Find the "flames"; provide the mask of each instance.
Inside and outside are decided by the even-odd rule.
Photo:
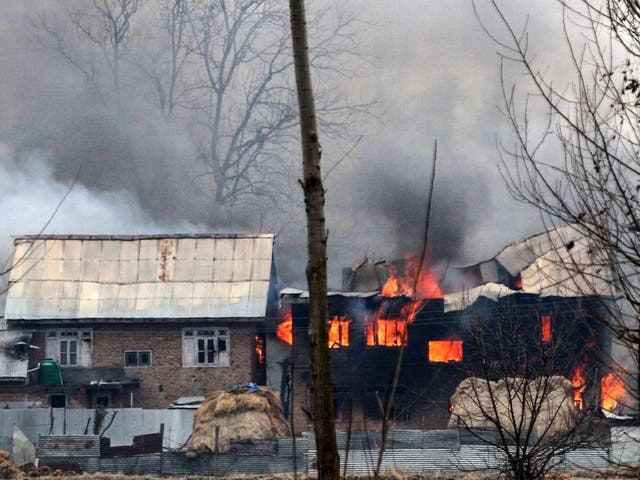
[[[443,340],[439,341],[428,341],[428,358],[430,362],[460,362],[463,358],[463,342],[460,340]]]
[[[420,267],[421,260],[418,256],[408,255],[402,265],[394,264],[389,266],[389,276],[381,291],[382,297],[395,297],[404,296],[409,297],[406,304],[392,314],[387,314],[387,305],[384,301],[376,313],[367,317],[365,321],[365,332],[366,344],[370,346],[374,345],[396,347],[407,344],[407,328],[414,320],[416,315],[424,305],[429,298],[443,298],[443,293],[439,285],[437,274],[425,264]],[[335,316],[328,320],[328,348],[338,348],[350,345],[349,334],[351,319],[345,316]],[[293,321],[291,309],[289,308],[282,313],[282,319],[277,329],[277,337],[292,346],[293,340]],[[462,356],[460,346],[460,352],[455,351],[452,360]]]
[[[601,380],[601,407],[609,411],[613,411],[618,405],[621,399],[626,393],[625,385],[623,379],[616,372],[611,372]]]
[[[573,395],[574,405],[577,409],[582,410],[584,407],[583,393],[586,387],[586,381],[584,375],[584,366],[578,366],[575,371],[572,378],[571,382],[574,389]]]
[[[255,335],[255,350],[257,355],[258,361],[260,365],[264,364],[265,358],[265,348],[264,339],[263,337],[259,335]]]
[[[406,331],[407,327],[407,321],[403,320],[395,320],[375,318],[375,320],[366,324],[366,343],[370,346],[376,345],[381,346],[390,346],[394,347],[406,345],[407,337]]]
[[[551,341],[552,337],[552,333],[551,316],[549,315],[543,315],[540,317],[541,323],[541,340],[547,343]]]
[[[345,316],[334,316],[328,323],[328,344],[329,348],[337,348],[345,346],[349,346],[349,327],[352,320]],[[277,337],[284,342],[290,345],[293,345],[293,318],[291,309],[288,308],[281,313],[282,319],[277,328]]]
[[[345,346],[349,346],[349,327],[351,320],[345,316],[337,317],[339,316],[335,316],[329,321],[328,336],[328,344],[329,348],[339,348]]]
[[[403,306],[397,318],[387,318],[385,305],[381,306],[376,314],[367,319],[366,330],[366,344],[371,345],[398,347],[407,344],[407,328],[414,320],[416,315],[429,298],[442,298],[443,294],[440,288],[437,275],[425,264],[420,268],[421,259],[413,255],[407,255],[402,270],[397,263],[389,266],[389,276],[382,288],[381,293],[383,297],[393,297],[406,296],[412,299]]]
[[[383,286],[381,292],[383,296],[390,297],[395,297],[403,295],[419,299],[438,298],[444,298],[438,282],[438,276],[424,262],[420,271],[420,267],[421,259],[417,256],[408,254],[405,258],[404,267],[402,271],[396,263],[389,266],[389,277]]]
[[[282,320],[278,326],[277,331],[277,335],[279,339],[291,345],[293,344],[293,320],[292,313],[290,307],[284,311]]]

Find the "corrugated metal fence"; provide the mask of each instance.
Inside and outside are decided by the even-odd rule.
[[[304,434],[296,439],[296,458],[292,437],[246,443],[233,443],[230,452],[214,454],[204,452],[190,459],[184,452],[170,452],[126,457],[104,458],[99,457],[99,436],[40,436],[38,451],[41,464],[63,469],[93,472],[157,475],[202,475],[263,474],[284,473],[296,470],[300,472],[314,472],[316,457],[315,443],[312,434]],[[418,472],[428,470],[476,470],[499,467],[505,458],[498,449],[485,445],[462,443],[460,433],[454,430],[391,430],[388,436],[382,466],[383,471],[394,469],[399,471]],[[344,432],[338,432],[338,444],[342,465],[350,473],[371,474],[375,468],[381,439],[380,432],[358,432],[349,436]],[[561,459],[560,468],[580,468],[607,467],[610,452],[602,448],[575,450]]]

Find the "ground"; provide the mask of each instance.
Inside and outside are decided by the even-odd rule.
[[[389,472],[382,476],[382,480],[490,480],[504,478],[497,471],[473,472],[456,472],[434,471],[421,474],[404,474],[400,472]],[[631,478],[640,478],[640,472],[634,471],[623,474],[599,470],[597,471],[563,472],[548,476],[546,480],[593,480],[598,479],[621,480],[627,480]],[[158,480],[159,477],[151,476],[131,476],[107,474],[59,475],[38,476],[39,480]],[[317,477],[300,474],[295,477],[291,474],[279,474],[275,475],[262,475],[258,476],[240,475],[232,477],[225,477],[225,480],[311,480]],[[177,476],[173,477],[161,477],[168,480],[211,480],[217,478],[209,476]],[[372,478],[364,475],[356,476],[347,476],[347,480],[367,480]]]

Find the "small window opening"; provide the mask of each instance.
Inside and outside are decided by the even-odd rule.
[[[540,317],[541,321],[541,340],[544,342],[550,342],[552,338],[552,332],[551,315],[543,315]]]

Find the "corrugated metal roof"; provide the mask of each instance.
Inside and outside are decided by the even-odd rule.
[[[488,283],[463,291],[444,295],[444,312],[462,310],[472,305],[481,297],[490,299],[497,302],[501,297],[520,293],[524,292],[517,290],[513,290],[504,285],[496,283]]]
[[[380,295],[380,291],[355,292],[349,291],[328,291],[326,296],[331,297],[336,296],[348,298],[368,298]],[[309,291],[288,287],[290,288],[285,288],[280,291],[280,296],[283,298],[288,298],[309,299]]]
[[[265,315],[271,277],[274,235],[216,235],[87,236],[55,235],[41,237],[17,236],[5,313],[8,319],[106,318],[223,318],[228,317],[253,318]]]
[[[493,258],[464,268],[466,270],[478,268],[485,284],[462,292],[457,292],[445,295],[445,311],[460,310],[470,306],[481,296],[496,301],[502,297],[518,293],[527,293],[543,296],[577,297],[586,296],[599,296],[610,297],[614,296],[611,270],[606,260],[589,239],[572,225],[566,225],[524,239],[506,247]],[[497,264],[503,266],[512,277],[520,276],[523,287],[519,290],[513,290],[497,282]]]

